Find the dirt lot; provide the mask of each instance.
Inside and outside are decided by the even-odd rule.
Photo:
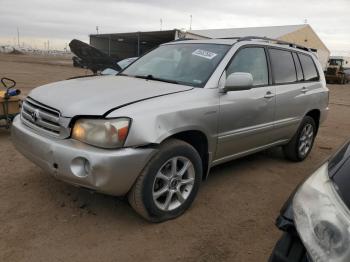
[[[189,211],[178,219],[160,224],[150,224],[138,217],[124,200],[98,194],[93,194],[58,181],[46,174],[15,151],[8,131],[0,130],[0,261],[204,261],[266,261],[280,233],[274,226],[274,221],[279,212],[280,207],[297,184],[307,176],[350,136],[350,86],[331,86],[331,110],[328,120],[322,127],[311,155],[304,163],[291,163],[284,160],[279,148],[254,155],[217,167],[211,171],[209,180],[203,183],[197,199]],[[15,78],[18,82],[18,86],[26,93],[33,87],[79,74],[86,74],[85,70],[71,68],[67,60],[57,63],[57,59],[20,56],[0,55],[0,75]]]

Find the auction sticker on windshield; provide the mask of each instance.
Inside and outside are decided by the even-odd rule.
[[[207,59],[211,59],[210,60],[217,56],[217,54],[212,52],[199,49],[195,50],[192,54],[193,55],[202,57]]]

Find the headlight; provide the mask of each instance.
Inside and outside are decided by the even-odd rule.
[[[300,188],[297,192],[293,200],[294,221],[298,232],[310,256],[315,262],[346,261],[350,261],[350,214],[348,209],[340,198],[335,187],[336,186],[328,176],[328,162],[315,172]]]
[[[116,118],[114,119],[81,119],[77,120],[73,128],[72,138],[83,142],[97,147],[108,148],[119,148],[123,146],[125,141],[128,134],[130,123],[130,119],[126,118]]]

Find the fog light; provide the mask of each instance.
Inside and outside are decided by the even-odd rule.
[[[87,159],[82,157],[78,157],[78,158],[73,159],[71,163],[71,170],[74,175],[78,177],[85,177],[89,175],[90,171],[90,163]]]

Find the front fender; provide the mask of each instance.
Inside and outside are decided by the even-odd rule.
[[[195,88],[193,91],[185,92],[147,100],[130,105],[119,109],[111,113],[108,117],[118,117],[125,116],[130,117],[132,121],[128,136],[124,146],[129,147],[134,147],[143,146],[149,144],[159,144],[167,138],[175,134],[186,131],[201,131],[207,138],[208,142],[209,152],[215,152],[216,147],[219,107],[219,101],[217,89],[209,89]]]

